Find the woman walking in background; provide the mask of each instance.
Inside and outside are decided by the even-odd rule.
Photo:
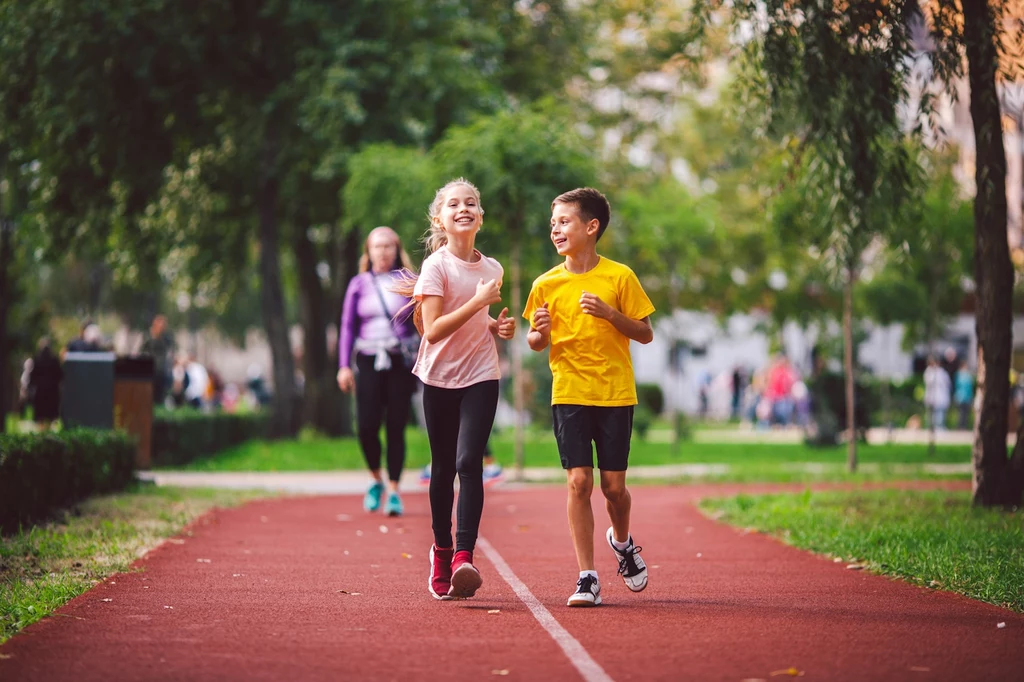
[[[406,455],[405,428],[409,419],[411,399],[417,383],[411,372],[419,345],[419,338],[407,311],[396,317],[411,301],[392,291],[394,272],[411,265],[395,230],[381,226],[371,231],[366,240],[359,273],[349,284],[344,301],[339,334],[339,358],[338,385],[346,394],[355,391],[359,443],[373,480],[364,498],[364,508],[371,513],[381,507],[385,484],[381,469],[383,451],[379,433],[383,422],[386,427],[387,496],[383,511],[390,516],[402,515],[403,508],[398,489]]]
[[[54,422],[59,418],[60,406],[60,389],[63,373],[60,361],[53,351],[49,337],[42,337],[38,344],[38,351],[32,362],[32,367],[29,378],[29,388],[33,409],[33,420],[43,430],[49,430]]]

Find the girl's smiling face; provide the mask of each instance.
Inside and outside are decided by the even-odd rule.
[[[572,255],[580,251],[597,232],[599,222],[595,219],[585,223],[576,205],[569,203],[555,203],[552,212],[550,237],[559,256],[567,256]]]
[[[458,184],[449,189],[445,196],[440,213],[437,219],[444,231],[450,234],[472,234],[479,230],[482,223],[483,212],[477,192],[468,185]]]

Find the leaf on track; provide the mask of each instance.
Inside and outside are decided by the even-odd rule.
[[[501,613],[500,609],[489,609],[487,613],[492,615],[496,615]]]
[[[388,526],[382,524],[382,525],[379,526],[379,530],[382,534],[386,534],[390,531],[389,530]]]
[[[351,592],[341,589],[343,590],[337,590],[337,593],[344,594],[351,596],[358,596],[362,594],[359,592]]]
[[[409,554],[410,553],[403,552],[401,556],[404,558],[409,559],[413,558],[413,555]]]
[[[492,675],[502,676],[506,676],[510,674],[510,669],[495,669],[491,671]]]
[[[208,563],[206,564],[212,563],[210,559],[200,558],[199,558],[195,560],[198,563]]]
[[[107,602],[111,602],[114,600],[110,598],[104,598],[100,601]]]
[[[791,667],[786,669],[774,671],[770,673],[770,677],[782,676],[799,677],[804,676],[805,672],[793,667]]]

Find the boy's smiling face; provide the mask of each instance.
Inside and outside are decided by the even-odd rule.
[[[555,203],[552,213],[550,237],[559,255],[564,256],[572,256],[595,243],[599,225],[597,218],[585,222],[576,204],[566,203]]]

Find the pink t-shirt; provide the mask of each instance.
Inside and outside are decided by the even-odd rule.
[[[489,328],[489,309],[483,308],[452,334],[436,343],[429,343],[425,337],[421,342],[416,363],[412,371],[425,384],[437,387],[453,389],[467,387],[480,382],[500,379],[500,373],[496,342]],[[504,269],[496,260],[475,252],[479,259],[472,263],[459,259],[443,247],[426,258],[414,289],[414,296],[418,302],[425,296],[435,295],[443,297],[442,315],[448,314],[459,308],[472,298],[481,279],[485,282],[494,279],[501,283]]]

